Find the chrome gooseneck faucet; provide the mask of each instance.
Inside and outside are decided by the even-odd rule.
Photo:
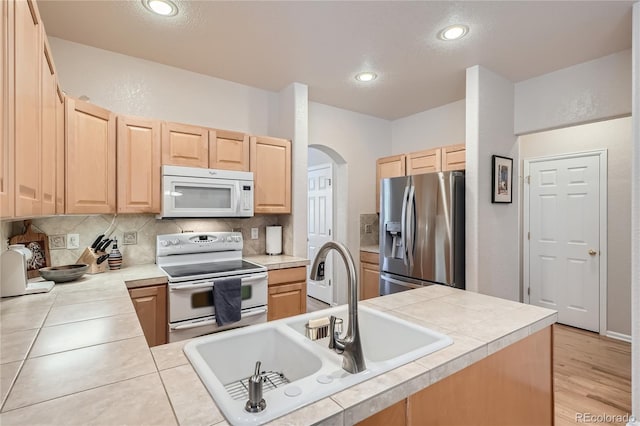
[[[348,328],[345,338],[340,338],[339,333],[335,331],[335,317],[332,316],[330,323],[330,340],[329,347],[335,350],[343,355],[343,361],[342,365],[343,369],[350,373],[355,374],[364,371],[366,367],[361,344],[358,321],[357,296],[358,287],[354,261],[349,251],[343,244],[333,241],[329,241],[320,247],[313,262],[310,275],[310,279],[315,280],[320,280],[324,279],[324,265],[327,255],[330,250],[336,250],[344,262],[347,268],[348,288]]]

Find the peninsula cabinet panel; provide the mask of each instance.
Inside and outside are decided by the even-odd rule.
[[[116,121],[113,113],[86,102],[67,97],[66,102],[66,203],[66,214],[107,214],[116,212]]]
[[[254,174],[254,213],[291,214],[291,144],[289,140],[267,137],[250,137],[250,169]]]
[[[13,86],[13,78],[12,67],[8,66],[13,63],[13,18],[13,2],[3,1],[0,7],[1,18],[0,33],[0,47],[1,51],[0,62],[0,166],[0,218],[10,218],[14,216],[14,157]]]
[[[379,212],[380,208],[380,180],[385,178],[405,176],[406,156],[404,155],[397,155],[388,157],[381,158],[376,161],[376,212]]]
[[[441,171],[442,164],[441,163],[441,148],[436,148],[412,153],[408,154],[406,159],[407,165],[407,175],[415,175],[427,173],[432,173]]]
[[[267,317],[269,321],[306,313],[306,267],[291,268],[268,271],[268,313]]]
[[[42,151],[41,174],[42,200],[42,215],[54,215],[56,212],[56,186],[57,157],[56,153],[57,143],[57,121],[56,117],[57,93],[57,85],[56,76],[47,41],[44,40],[41,56],[41,139]]]
[[[466,148],[464,144],[460,144],[458,145],[447,146],[442,148],[442,170],[444,171],[465,170],[466,166]]]
[[[65,126],[65,119],[64,96],[59,86],[57,86],[56,91],[56,175],[56,214],[65,214]]]
[[[404,426],[407,424],[406,419],[407,399],[404,399],[399,402],[355,424],[358,426]]]
[[[209,165],[208,129],[178,123],[162,122],[162,165],[169,165],[199,167],[207,168]]]
[[[360,300],[364,300],[380,296],[380,286],[379,255],[375,253],[360,251]]]
[[[159,285],[133,289],[128,290],[148,344],[150,347],[160,345],[167,343],[168,324],[167,321],[167,290],[166,285]]]
[[[42,160],[41,137],[41,107],[40,78],[42,47],[42,27],[35,5],[31,0],[10,2],[14,9],[14,80],[15,94],[15,144],[14,148],[15,162],[14,182],[15,194],[15,216],[36,216],[42,214],[42,191],[41,170]]]
[[[229,170],[246,171],[250,171],[250,151],[249,136],[243,133],[223,130],[210,130],[209,135],[209,168]]]
[[[409,397],[408,406],[408,425],[472,425],[476,426],[511,425],[553,425],[552,327],[548,327],[491,355],[484,359],[436,383]]]
[[[117,198],[117,207],[118,213],[160,213],[160,192],[161,176],[160,169],[161,155],[160,134],[161,126],[159,121],[123,116],[117,116],[117,153],[118,157],[117,172],[118,189]]]

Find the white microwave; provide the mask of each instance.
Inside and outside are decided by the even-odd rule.
[[[195,217],[208,218],[223,217],[227,218],[236,217],[253,217],[254,180],[252,172],[235,171],[164,165],[162,169],[162,208],[159,218],[186,218]]]

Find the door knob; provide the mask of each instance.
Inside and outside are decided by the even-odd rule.
[[[592,256],[595,256],[597,253],[597,251],[592,249],[589,249],[588,254]]]

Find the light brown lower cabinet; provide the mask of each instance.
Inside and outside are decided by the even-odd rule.
[[[497,352],[462,370],[418,392],[357,424],[366,426],[407,425],[411,426],[434,425],[478,426],[511,425],[552,425],[554,420],[553,381],[552,358],[553,330],[550,326]]]
[[[360,300],[364,300],[380,296],[379,281],[380,276],[379,267],[379,255],[376,253],[360,251]]]
[[[150,347],[164,344],[168,342],[167,335],[168,331],[167,314],[167,287],[165,283],[162,285],[152,286],[130,289],[129,293],[148,344]]]
[[[268,321],[275,320],[301,314],[306,313],[306,267],[291,268],[268,271]]]

